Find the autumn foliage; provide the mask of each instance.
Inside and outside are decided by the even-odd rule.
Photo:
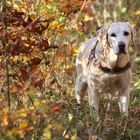
[[[41,122],[37,122],[47,117],[50,117],[55,114],[62,112],[61,101],[64,97],[59,98],[59,100],[53,94],[63,94],[64,92],[55,74],[55,70],[61,69],[61,67],[65,67],[64,69],[67,73],[72,74],[73,68],[72,64],[66,64],[70,59],[72,60],[74,50],[70,47],[69,47],[64,43],[59,44],[57,40],[67,33],[72,29],[70,24],[68,28],[68,22],[70,22],[72,16],[75,17],[75,14],[79,12],[83,2],[78,0],[66,1],[61,0],[56,1],[51,0],[33,1],[24,1],[20,0],[15,2],[3,0],[1,3],[0,24],[0,68],[0,89],[1,93],[0,100],[1,104],[0,107],[1,111],[0,116],[1,127],[3,128],[1,131],[1,136],[6,137],[12,138],[17,137],[21,138],[31,136],[27,133],[36,129],[38,129]],[[64,66],[59,67],[63,61],[66,61]],[[68,51],[65,56],[64,54],[67,49]],[[88,5],[91,1],[85,4]],[[64,39],[59,40],[64,42]],[[55,85],[58,89],[56,91]],[[81,10],[87,10],[84,8]],[[69,82],[74,82],[70,80]],[[55,63],[58,61],[58,64]]]
[[[98,22],[96,20],[96,15],[93,11],[91,15],[90,6],[96,1],[92,0],[16,0],[2,0],[0,3],[1,8],[0,9],[0,111],[0,139],[9,140],[21,139],[23,138],[27,140],[34,139],[42,139],[51,140],[52,138],[69,139],[76,140],[76,135],[77,131],[75,128],[71,129],[79,121],[76,117],[76,113],[74,95],[75,70],[74,65],[77,49],[82,41],[86,38],[94,34],[95,30],[98,26]],[[86,114],[90,113],[86,110],[84,115],[86,120],[85,125],[89,126],[90,122]]]

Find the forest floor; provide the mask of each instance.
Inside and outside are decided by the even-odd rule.
[[[133,75],[133,79],[131,89],[131,94],[129,110],[129,115],[128,119],[121,117],[118,107],[117,102],[118,101],[116,97],[112,100],[111,109],[108,114],[106,110],[107,105],[106,98],[102,97],[100,103],[100,115],[101,117],[99,122],[94,121],[94,116],[88,105],[87,98],[83,101],[82,107],[78,110],[74,94],[74,84],[70,84],[66,93],[63,89],[60,84],[56,82],[55,88],[59,91],[55,92],[48,92],[43,97],[39,95],[38,96],[34,94],[30,94],[32,99],[29,104],[29,102],[25,100],[23,103],[24,98],[21,95],[21,99],[17,98],[15,94],[13,96],[11,102],[12,108],[9,112],[5,105],[7,101],[6,100],[5,96],[0,95],[0,106],[1,110],[0,115],[0,140],[46,140],[107,140],[140,140],[140,71],[139,59],[138,59],[136,69]],[[14,99],[20,99],[15,105],[16,100]]]

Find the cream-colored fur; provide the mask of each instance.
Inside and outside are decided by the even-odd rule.
[[[99,59],[98,61],[100,61],[104,66],[109,68],[111,69],[115,67],[115,66],[119,67],[123,67],[130,61],[130,57],[128,51],[128,46],[130,42],[134,37],[134,30],[128,22],[116,22],[111,24],[107,24],[97,31],[97,36],[93,37],[88,40],[80,47],[77,55],[76,64],[77,77],[76,82],[75,88],[77,103],[81,105],[81,99],[87,91],[88,95],[88,101],[90,106],[94,107],[97,116],[98,116],[99,110],[99,98],[101,94],[106,93],[104,94],[109,93],[113,95],[114,93],[118,92],[119,104],[119,108],[122,113],[127,116],[128,114],[128,110],[130,94],[130,83],[132,76],[131,69],[129,69],[122,73],[116,74],[109,74],[104,72],[96,65],[91,62],[89,62],[89,58],[91,51],[95,46],[97,39],[99,42],[96,47],[95,54],[95,56],[98,60],[98,54],[97,56],[100,47],[104,45],[106,45],[109,49],[105,49],[105,60],[103,61]],[[116,54],[114,50],[115,48],[117,51],[119,42],[124,42],[125,44],[125,48],[126,54]],[[130,34],[128,36],[124,36],[124,31],[126,31]],[[116,37],[112,37],[111,35],[112,33],[116,33]],[[107,40],[105,40],[106,36],[107,34],[108,36]]]

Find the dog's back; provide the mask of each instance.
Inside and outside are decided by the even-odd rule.
[[[77,75],[81,74],[82,72],[85,76],[86,75],[85,70],[86,72],[86,66],[87,66],[90,53],[94,46],[95,46],[97,39],[96,37],[93,37],[87,40],[87,41],[83,43],[81,47],[79,49],[76,60],[76,65]]]

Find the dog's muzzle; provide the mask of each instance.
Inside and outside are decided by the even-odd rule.
[[[125,47],[125,43],[123,42],[119,42],[118,47],[113,49],[115,50],[114,51],[116,55],[122,54],[126,54]]]
[[[125,49],[125,43],[121,42],[120,41],[118,46],[119,48],[119,53],[123,53],[126,54]]]

